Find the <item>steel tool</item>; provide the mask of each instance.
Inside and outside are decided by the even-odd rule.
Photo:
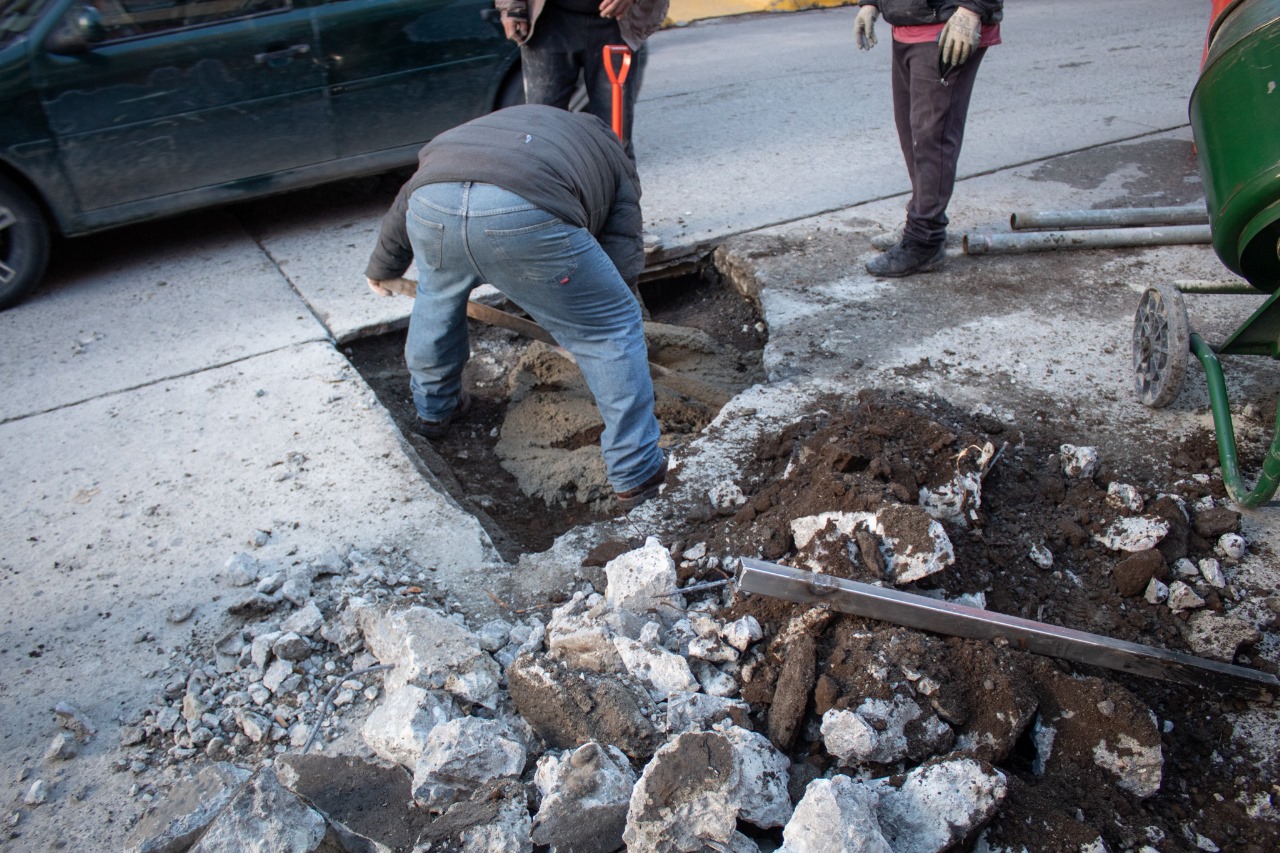
[[[1190,685],[1205,685],[1207,679],[1221,683],[1228,690],[1246,685],[1280,693],[1280,680],[1268,673],[1175,652],[939,600],[749,558],[742,558],[736,585],[738,589],[801,603],[823,604],[840,612],[887,621],[913,628],[972,639],[1007,640],[1013,647],[1035,653]]]

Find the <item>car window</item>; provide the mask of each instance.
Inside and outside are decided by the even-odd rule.
[[[173,31],[204,24],[242,18],[292,8],[293,0],[177,0],[92,0],[92,4],[101,14],[105,40],[112,41],[144,34]]]
[[[48,0],[0,0],[0,46],[4,46],[14,41],[25,32],[35,20]]]

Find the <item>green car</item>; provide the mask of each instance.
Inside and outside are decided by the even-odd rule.
[[[488,0],[0,0],[0,309],[13,305],[36,286],[46,270],[52,235],[70,236],[410,165],[421,146],[439,132],[497,108],[523,100],[517,47],[505,39]]]

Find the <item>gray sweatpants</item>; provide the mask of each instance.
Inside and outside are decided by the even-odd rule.
[[[892,91],[896,126],[912,189],[912,196],[908,205],[904,239],[935,247],[945,242],[948,220],[946,210],[953,192],[968,110],[975,79],[986,48],[978,48],[968,61],[941,78],[938,67],[939,47],[933,43],[906,44],[893,42]]]

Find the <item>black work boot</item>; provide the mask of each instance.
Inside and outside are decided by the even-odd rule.
[[[900,277],[922,272],[930,272],[938,269],[944,264],[946,256],[945,242],[934,245],[922,244],[908,239],[904,240],[866,263],[866,270],[873,275],[880,277]]]
[[[455,408],[440,421],[428,421],[418,416],[415,422],[415,430],[423,437],[434,440],[443,438],[448,434],[450,426],[468,413],[471,407],[471,397],[465,389],[460,389]]]

